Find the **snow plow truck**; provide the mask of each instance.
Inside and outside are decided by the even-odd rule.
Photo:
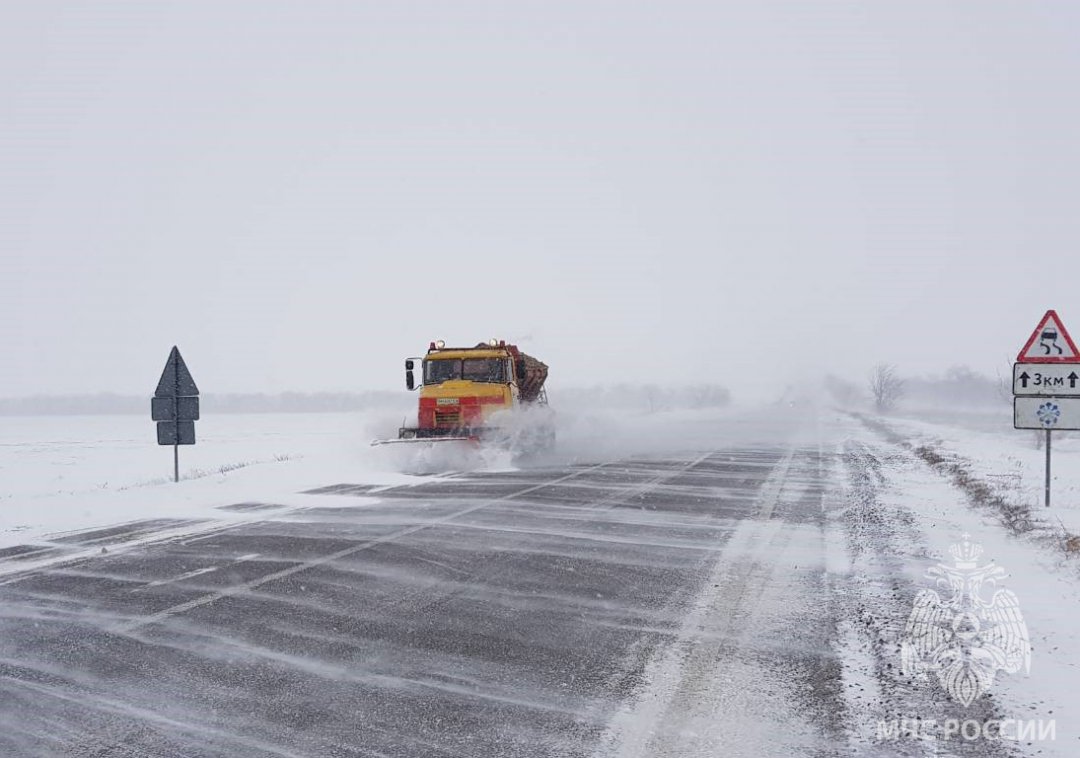
[[[547,365],[504,341],[494,339],[469,347],[446,347],[442,340],[431,342],[426,357],[405,359],[406,388],[419,391],[417,426],[401,426],[396,440],[378,440],[374,443],[467,441],[499,444],[521,451],[544,450],[554,444],[554,425],[544,385],[548,375]]]

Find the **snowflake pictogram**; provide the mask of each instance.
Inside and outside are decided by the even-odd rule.
[[[1040,422],[1043,426],[1048,428],[1056,425],[1060,417],[1061,413],[1059,406],[1052,402],[1045,402],[1037,409],[1037,415]]]

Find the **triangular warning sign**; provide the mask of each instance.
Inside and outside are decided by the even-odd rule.
[[[1017,357],[1017,361],[1023,363],[1080,363],[1080,352],[1054,310],[1048,310]]]
[[[173,397],[196,396],[199,392],[189,371],[177,347],[173,346],[155,392],[155,397]]]

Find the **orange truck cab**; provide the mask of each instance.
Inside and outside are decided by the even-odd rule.
[[[440,341],[431,343],[425,358],[406,360],[406,384],[409,390],[419,389],[418,420],[416,427],[402,427],[399,431],[399,440],[426,439],[481,439],[494,431],[490,420],[494,414],[530,404],[546,405],[547,400],[543,385],[547,375],[547,366],[504,341],[493,340],[471,347],[447,347]],[[420,383],[416,374],[418,360]]]

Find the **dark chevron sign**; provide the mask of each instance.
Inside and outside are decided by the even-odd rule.
[[[199,391],[178,349],[175,345],[171,351],[151,402],[151,419],[157,422],[157,440],[159,445],[174,445],[174,482],[179,480],[178,457],[178,445],[195,445],[195,421],[199,419]]]

